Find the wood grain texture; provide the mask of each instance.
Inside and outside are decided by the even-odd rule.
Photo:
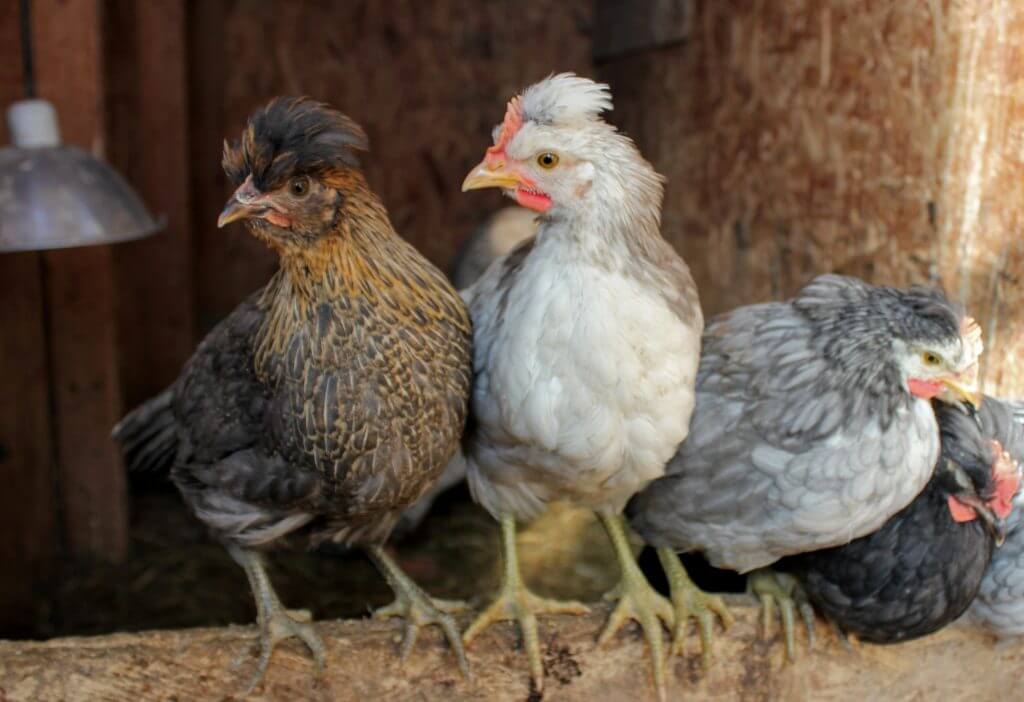
[[[121,413],[115,305],[114,271],[111,248],[104,246],[51,251],[43,254],[48,301],[52,383],[57,431],[57,454],[66,545],[70,555],[119,559],[127,549],[127,518],[125,476],[118,451],[107,435]],[[33,4],[32,28],[38,96],[51,100],[61,118],[62,141],[85,148],[102,157],[105,152],[104,80],[102,70],[102,12],[99,0],[36,0]]]
[[[625,54],[673,45],[684,41],[691,30],[692,0],[594,0],[594,20],[593,53],[595,61],[607,60]]]
[[[109,157],[111,164],[134,186],[154,215],[166,217],[167,226],[155,236],[113,247],[114,270],[116,278],[119,367],[125,405],[131,408],[160,391],[172,382],[195,347],[188,139],[185,3],[181,0],[157,0],[141,3],[129,0],[106,3],[104,47],[110,141]]]
[[[615,121],[631,134],[659,170],[668,176],[664,232],[692,266],[705,309],[711,315],[742,304],[790,295],[816,273],[837,270],[881,283],[939,282],[960,299],[984,326],[988,347],[981,370],[986,392],[1024,393],[1024,366],[1015,353],[1024,338],[1024,317],[1019,313],[1024,246],[1018,232],[1024,222],[1021,134],[1024,114],[1019,77],[1024,66],[1024,5],[1007,0],[980,3],[840,0],[771,2],[732,0],[697,2],[687,45],[607,62],[599,68],[616,95]]]
[[[43,318],[43,292],[41,284],[39,253],[0,254],[0,378],[7,398],[0,405],[0,470],[7,486],[0,493],[0,627],[11,635],[25,632],[34,622],[33,604],[38,590],[52,573],[56,551],[57,527],[54,494],[46,339]],[[23,97],[19,9],[17,3],[0,4],[0,105],[6,105]]]
[[[403,667],[396,658],[399,624],[360,620],[317,624],[327,648],[327,675],[314,684],[312,663],[295,641],[283,644],[275,654],[263,686],[247,696],[243,693],[254,665],[255,627],[156,632],[55,640],[43,643],[0,642],[0,687],[9,702],[177,700],[439,700],[540,700],[529,692],[524,657],[514,649],[516,639],[507,625],[490,630],[467,651],[475,681],[462,681],[440,636],[424,634]],[[1024,686],[1024,643],[996,645],[975,631],[956,625],[930,637],[895,646],[856,644],[849,650],[818,624],[819,642],[811,654],[799,640],[799,660],[794,664],[784,665],[779,640],[761,640],[758,611],[743,598],[732,598],[738,621],[727,634],[718,634],[713,668],[703,672],[697,655],[674,659],[669,668],[669,696],[677,700],[828,700],[836,702],[944,700],[950,702],[1000,699]],[[638,634],[631,630],[600,650],[594,642],[607,611],[598,606],[596,613],[582,618],[550,617],[540,624],[546,671],[544,699],[574,702],[601,700],[654,700],[645,649]],[[985,671],[972,676],[964,671]]]
[[[362,124],[370,138],[371,152],[363,159],[370,185],[381,195],[398,232],[439,265],[446,268],[462,239],[490,212],[503,204],[498,194],[461,194],[460,183],[491,142],[490,129],[502,119],[505,101],[524,86],[554,71],[571,70],[590,74],[590,1],[517,3],[510,0],[483,3],[461,0],[424,3],[402,0],[332,3],[211,0],[190,5],[191,108],[192,112],[195,225],[200,323],[204,329],[224,316],[250,291],[266,281],[276,265],[273,255],[239,228],[218,232],[214,222],[229,193],[219,169],[222,138],[237,138],[248,114],[275,94],[305,93],[332,104]]]
[[[58,535],[49,408],[46,342],[43,315],[43,301],[38,253],[0,254],[0,376],[4,389],[4,401],[0,403],[0,472],[4,476],[5,488],[0,491],[0,625],[9,636],[22,633],[35,623],[34,612],[38,590],[46,584],[53,570]]]

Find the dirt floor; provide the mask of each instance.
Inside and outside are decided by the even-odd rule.
[[[133,483],[131,557],[122,564],[67,564],[48,593],[41,593],[35,630],[19,638],[40,638],[253,622],[255,611],[243,573],[197,521],[187,512],[174,489],[161,480]],[[499,569],[499,537],[496,523],[471,501],[464,485],[443,494],[419,529],[393,546],[402,566],[431,593],[444,598],[470,599],[485,597],[497,587]],[[520,557],[525,575],[541,594],[593,601],[613,585],[619,572],[603,529],[588,512],[556,506],[548,515],[520,531]],[[313,552],[297,541],[292,548],[270,554],[271,576],[286,605],[310,610],[316,619],[360,618],[392,598],[383,580],[363,554],[327,547]],[[740,590],[743,581],[704,576],[720,590]],[[661,577],[654,554],[645,554],[642,561],[656,585]]]

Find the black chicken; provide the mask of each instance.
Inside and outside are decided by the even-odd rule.
[[[875,532],[841,546],[786,558],[776,566],[795,575],[809,601],[841,629],[869,642],[890,643],[916,638],[936,631],[960,616],[975,598],[996,544],[1002,540],[1000,520],[1008,514],[1019,477],[1017,466],[1002,447],[1020,445],[1024,434],[1004,405],[987,397],[975,417],[952,405],[933,402],[940,428],[941,452],[932,477],[920,495]]]
[[[217,225],[244,219],[251,233],[280,254],[280,270],[206,337],[171,388],[128,415],[114,430],[131,468],[167,470],[194,514],[210,527],[246,573],[257,604],[262,652],[254,684],[263,677],[276,643],[295,635],[305,642],[322,669],[324,647],[311,626],[288,615],[271,585],[260,553],[302,529],[317,540],[363,545],[398,596],[395,603],[377,614],[408,618],[403,655],[410,651],[421,624],[442,626],[465,672],[467,663],[453,618],[405,575],[381,547],[402,510],[430,488],[456,450],[466,417],[471,375],[471,325],[463,303],[444,275],[394,232],[382,203],[366,184],[354,152],[368,148],[364,132],[344,115],[306,98],[280,98],[253,114],[239,142],[224,147],[223,167],[237,187]]]

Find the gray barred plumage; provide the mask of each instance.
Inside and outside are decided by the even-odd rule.
[[[961,337],[962,312],[939,292],[918,288],[905,291],[871,285],[852,278],[826,274],[813,280],[791,301],[745,306],[712,320],[706,329],[697,386],[697,403],[688,438],[669,464],[666,474],[634,499],[629,510],[634,527],[653,545],[703,552],[714,565],[744,572],[767,565],[786,555],[838,545],[875,530],[921,491],[931,474],[939,449],[938,430],[930,404],[907,391],[908,374],[918,372],[914,359],[922,348],[942,356],[943,370],[960,373],[976,362],[976,349]]]

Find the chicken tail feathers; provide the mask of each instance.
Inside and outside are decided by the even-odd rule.
[[[127,467],[131,471],[154,472],[168,472],[173,462],[178,448],[178,435],[172,407],[173,390],[169,388],[160,394],[144,403],[125,416],[113,429],[111,435],[114,440],[121,444]]]

